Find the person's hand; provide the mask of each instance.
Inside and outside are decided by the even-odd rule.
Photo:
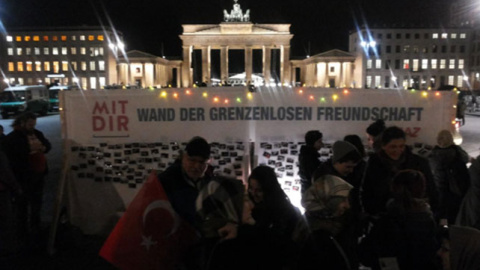
[[[232,223],[228,223],[217,231],[220,236],[222,241],[223,240],[233,239],[237,237],[238,229],[238,228],[237,224]]]

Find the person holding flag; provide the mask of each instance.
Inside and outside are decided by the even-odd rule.
[[[191,252],[199,239],[199,232],[196,219],[196,200],[200,190],[212,179],[213,169],[208,163],[210,156],[210,146],[204,138],[194,137],[189,141],[177,160],[166,170],[158,175],[153,171],[125,212],[113,230],[100,250],[99,255],[112,264],[120,269],[153,269],[160,270],[191,269],[192,264],[197,263]]]

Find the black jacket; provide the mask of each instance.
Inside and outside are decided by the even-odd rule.
[[[319,159],[320,155],[317,150],[313,146],[303,145],[300,150],[299,159],[299,175],[301,179],[301,192],[303,193],[311,186],[312,182],[312,177],[315,171],[321,163]]]

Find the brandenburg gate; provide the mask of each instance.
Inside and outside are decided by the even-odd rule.
[[[272,62],[272,50],[280,50],[280,73],[279,75],[281,84],[291,84],[290,42],[293,36],[290,32],[290,24],[253,24],[250,20],[250,11],[248,10],[244,14],[236,0],[235,3],[230,13],[224,10],[224,22],[217,24],[187,25],[182,25],[183,29],[183,33],[180,37],[182,41],[183,55],[183,60],[181,74],[182,87],[191,87],[193,84],[193,79],[192,58],[193,50],[201,50],[202,67],[202,80],[208,84],[211,79],[211,54],[212,50],[220,50],[220,78],[222,82],[227,81],[229,74],[228,68],[229,58],[229,50],[244,50],[246,82],[252,82],[253,65],[252,64],[253,50],[262,50],[262,71],[265,84],[269,83],[272,76],[271,72]]]

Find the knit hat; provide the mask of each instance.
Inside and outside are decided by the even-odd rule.
[[[367,133],[372,136],[375,137],[381,134],[386,128],[384,120],[380,119],[378,119],[373,123],[368,126],[366,130]]]
[[[323,137],[323,134],[317,130],[311,130],[307,132],[305,136],[305,141],[307,145],[312,146],[316,143],[315,142]]]
[[[207,160],[210,156],[210,146],[207,141],[204,138],[197,136],[191,139],[187,144],[185,148],[185,152],[190,156],[196,156],[201,157]]]
[[[335,163],[337,162],[351,152],[358,152],[355,146],[352,144],[348,142],[344,141],[336,141],[333,145],[333,153],[332,162]]]

